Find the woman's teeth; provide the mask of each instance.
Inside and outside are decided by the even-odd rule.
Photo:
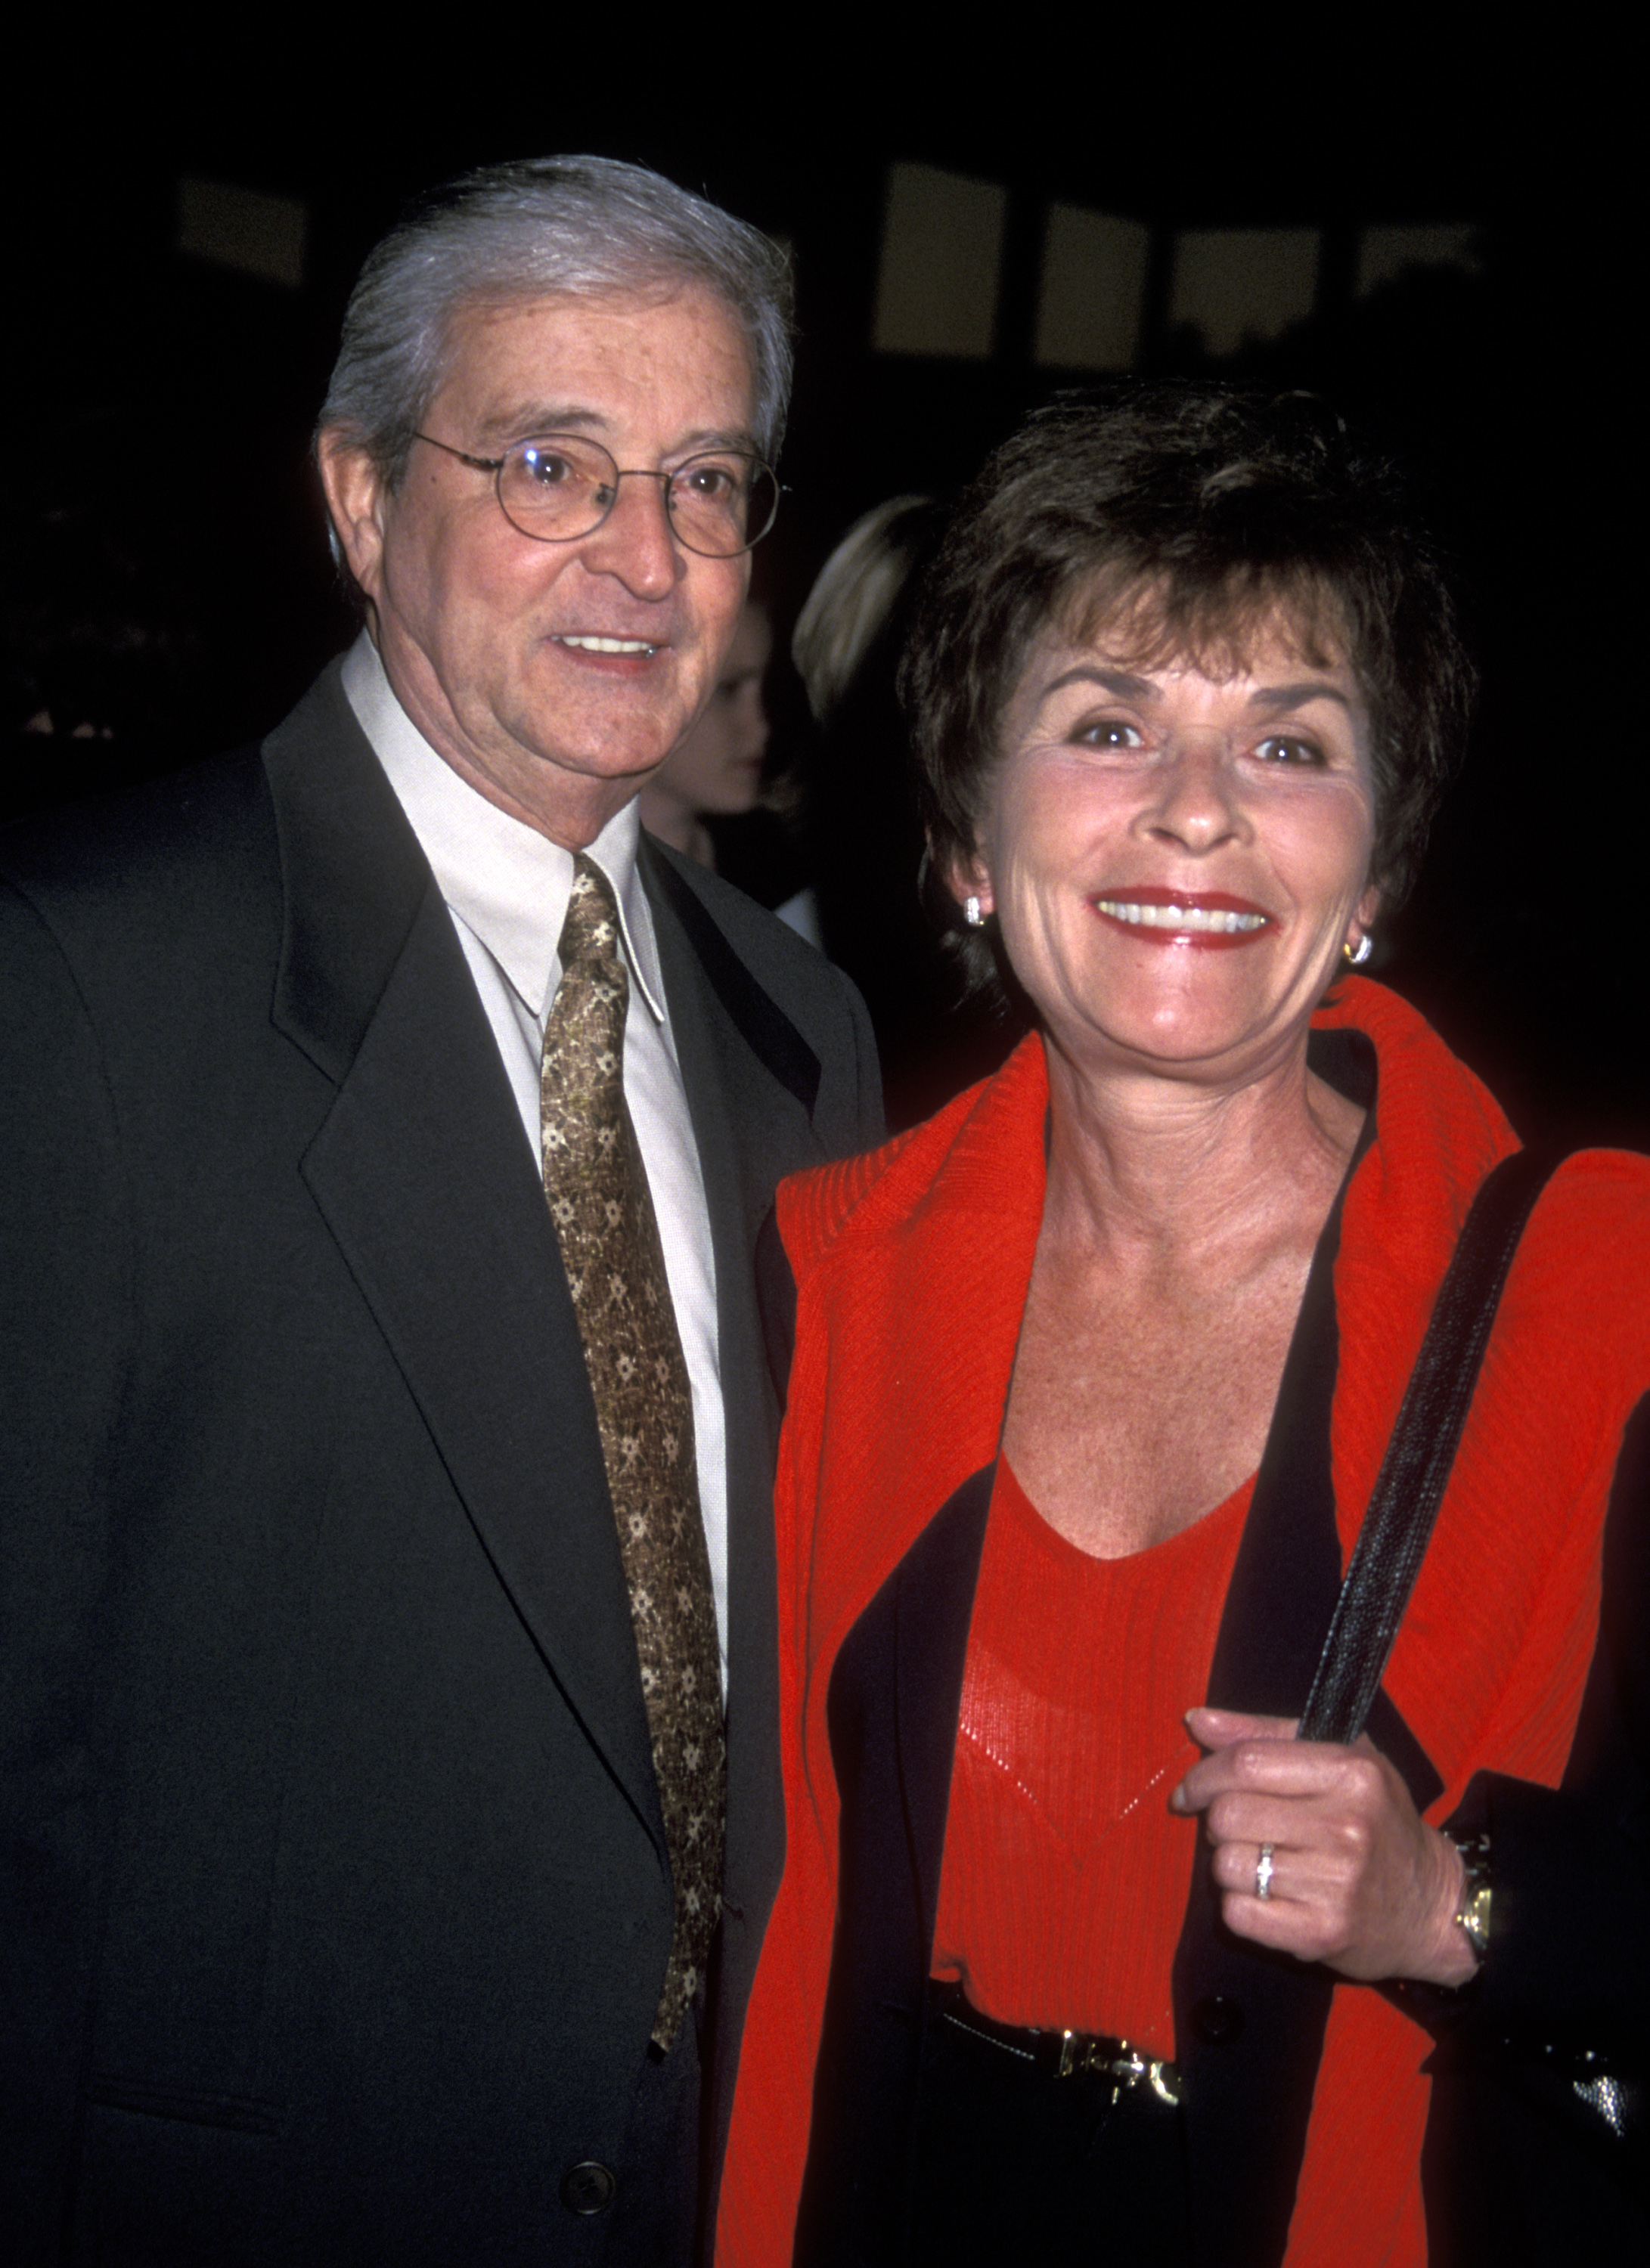
[[[1232,933],[1253,931],[1263,926],[1268,917],[1263,914],[1169,905],[1157,905],[1101,899],[1094,902],[1099,910],[1116,919],[1147,927],[1196,932]]]

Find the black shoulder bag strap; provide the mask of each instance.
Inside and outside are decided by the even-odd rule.
[[[1531,1210],[1565,1152],[1526,1150],[1499,1162],[1478,1189],[1440,1292],[1340,1591],[1299,1730],[1300,1739],[1351,1744],[1363,1731],[1428,1543],[1451,1469],[1505,1281]]]

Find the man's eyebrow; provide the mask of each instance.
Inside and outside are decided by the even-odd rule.
[[[477,438],[489,446],[506,446],[523,440],[554,433],[601,433],[608,422],[600,411],[565,402],[528,401],[498,410],[483,420]]]
[[[746,427],[698,428],[682,436],[667,455],[689,455],[708,451],[735,451],[751,454],[760,454],[753,433]]]
[[[1252,709],[1292,710],[1301,708],[1318,699],[1328,699],[1337,703],[1351,715],[1354,705],[1347,695],[1335,685],[1322,680],[1311,680],[1258,688],[1250,696],[1249,704]]]
[[[505,446],[556,433],[589,434],[606,442],[613,423],[609,416],[600,409],[571,404],[537,402],[523,404],[485,420],[480,438],[487,446]],[[706,450],[727,449],[755,453],[755,443],[748,429],[744,427],[696,428],[680,437],[667,456],[686,455]]]

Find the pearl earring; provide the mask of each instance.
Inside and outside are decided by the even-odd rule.
[[[1343,945],[1344,958],[1352,967],[1361,967],[1368,960],[1373,950],[1372,938],[1367,932],[1359,937],[1355,946],[1349,940]]]
[[[964,917],[967,925],[972,928],[980,928],[984,924],[980,897],[976,895],[969,895],[964,901]]]

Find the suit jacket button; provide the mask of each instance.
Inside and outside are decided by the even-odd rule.
[[[1205,1997],[1194,2005],[1190,2012],[1192,2026],[1198,2037],[1207,2044],[1226,2044],[1235,2041],[1242,2035],[1246,2021],[1245,2011],[1240,2000],[1226,1995],[1215,1994]]]
[[[616,2178],[612,2170],[600,2161],[588,2161],[574,2165],[564,2176],[560,2185],[561,2201],[569,2211],[581,2216],[593,2216],[608,2210],[616,2193]]]

